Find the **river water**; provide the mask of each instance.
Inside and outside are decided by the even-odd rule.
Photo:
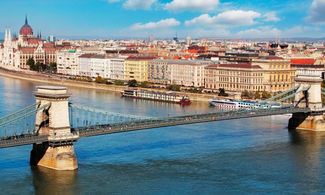
[[[321,133],[297,132],[289,133],[286,127],[290,116],[273,116],[250,119],[244,119],[178,126],[85,138],[79,140],[75,145],[75,150],[80,168],[76,171],[59,172],[43,168],[29,166],[29,157],[32,145],[0,149],[0,194],[174,194],[211,194],[292,193],[325,194],[325,135]],[[126,113],[147,116],[156,116],[179,115],[192,113],[211,112],[213,108],[209,108],[207,103],[194,103],[187,107],[171,104],[121,98],[118,93],[106,92],[87,89],[68,88],[72,94],[71,102],[108,110],[112,112]],[[5,115],[35,102],[32,92],[38,84],[9,78],[0,77],[0,117]]]

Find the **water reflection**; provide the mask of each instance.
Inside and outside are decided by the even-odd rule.
[[[55,194],[59,195],[63,194],[70,195],[79,194],[78,191],[78,187],[77,183],[78,177],[78,172],[77,170],[73,171],[57,171],[42,167],[33,167],[31,168],[33,179],[33,184],[35,192],[35,194],[39,195],[50,194]]]
[[[290,136],[292,147],[290,146],[293,157],[295,163],[293,167],[297,179],[302,183],[302,187],[309,190],[314,189],[322,182],[323,166],[323,162],[321,152],[325,145],[325,132],[301,131],[290,131]]]

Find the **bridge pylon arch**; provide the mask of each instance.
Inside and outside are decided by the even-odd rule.
[[[40,135],[48,135],[48,141],[43,143],[37,143],[33,144],[33,149],[31,152],[31,156],[30,161],[31,165],[36,165],[58,170],[73,170],[78,168],[77,158],[74,152],[73,144],[79,137],[79,135],[71,132],[69,117],[68,99],[71,95],[67,92],[67,88],[63,87],[45,86],[39,86],[36,91],[33,92],[37,102],[40,102],[40,106],[47,104],[51,104],[48,109],[36,114],[35,123],[35,130]]]
[[[314,70],[308,69],[297,70],[296,78],[295,79],[296,83],[300,85],[299,89],[297,91],[308,88],[309,89],[295,95],[294,104],[297,107],[308,107],[312,111],[316,111],[322,109],[321,84],[323,80],[321,78],[321,71]],[[325,131],[325,122],[324,117],[322,113],[318,114],[302,113],[294,113],[289,121],[289,126],[288,124],[289,129],[295,129],[317,131]]]

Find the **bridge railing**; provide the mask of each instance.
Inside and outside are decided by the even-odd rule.
[[[131,121],[145,119],[149,119],[153,117],[142,116],[127,114],[115,113],[95,108],[91,108],[86,106],[70,103],[69,102],[70,123],[72,128],[76,128],[84,126],[93,126],[106,124]]]
[[[13,113],[3,117],[0,120],[0,138],[7,139],[9,139],[25,135],[32,135],[36,134],[35,129],[35,121],[36,113],[40,111],[42,111],[50,106],[50,103],[45,105],[40,106],[40,103],[36,103],[26,107],[25,108]]]
[[[182,116],[166,117],[151,119],[138,120],[126,122],[121,122],[109,124],[91,126],[87,127],[80,127],[73,130],[80,131],[80,137],[102,134],[120,132],[139,129],[144,129],[158,127],[171,126],[183,124],[188,124],[195,123],[212,121],[233,119],[246,118],[252,117],[273,115],[291,113],[298,113],[296,112],[305,113],[309,113],[311,109],[307,108],[288,107],[284,108],[278,108],[256,109],[246,109],[227,111],[211,113],[199,114],[195,114]]]

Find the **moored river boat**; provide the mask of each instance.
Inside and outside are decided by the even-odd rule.
[[[127,97],[141,99],[159,101],[164,102],[175,103],[185,105],[191,104],[191,102],[187,95],[180,95],[173,92],[168,92],[152,91],[146,90],[132,89],[128,89],[123,91],[122,90],[121,94],[123,97]]]

